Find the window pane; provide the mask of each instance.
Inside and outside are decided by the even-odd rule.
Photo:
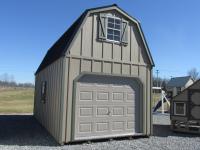
[[[118,25],[119,24],[115,24],[115,29],[119,29],[120,31],[120,24]]]
[[[113,35],[108,34],[107,37],[107,39],[112,40],[113,40]]]
[[[114,28],[114,24],[110,23],[108,23],[108,27],[110,28]]]
[[[113,29],[108,29],[107,32],[109,34],[113,34]]]
[[[108,18],[108,22],[110,23],[114,23],[114,18]]]
[[[120,31],[116,30],[114,30],[114,35],[116,36],[120,36]]]
[[[115,23],[118,24],[120,24],[121,23],[119,19],[115,19]]]
[[[107,31],[107,39],[116,41],[120,41],[121,29],[121,24],[122,24],[120,19],[113,18],[109,18],[108,16],[108,21],[107,28],[108,26]]]
[[[120,41],[120,37],[118,36],[114,36],[114,40],[116,41]]]
[[[184,103],[176,103],[176,114],[184,114]]]

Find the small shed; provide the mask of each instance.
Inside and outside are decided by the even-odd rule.
[[[171,118],[171,125],[173,130],[178,131],[194,133],[200,133],[200,80],[198,80],[190,86],[181,92],[181,93],[174,97],[173,98],[171,102],[171,114],[170,112]]]
[[[128,136],[150,136],[152,132],[151,97],[152,77],[152,69],[154,63],[151,55],[141,27],[139,21],[129,15],[115,4],[102,7],[87,9],[56,42],[48,51],[35,74],[35,94],[34,115],[36,118],[60,144],[77,141]]]
[[[174,96],[175,96],[188,87],[194,83],[194,81],[191,76],[186,76],[182,77],[175,77],[171,78],[169,82],[167,83],[166,87],[168,96],[171,98]]]

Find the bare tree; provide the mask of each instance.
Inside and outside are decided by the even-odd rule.
[[[193,80],[197,81],[196,80],[199,78],[199,73],[196,68],[191,68],[193,69],[189,70],[187,74],[193,78]]]

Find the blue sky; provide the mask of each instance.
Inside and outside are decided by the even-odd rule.
[[[199,10],[200,0],[127,0],[75,0],[71,1],[65,0],[41,0],[2,0],[0,6],[0,75],[6,73],[13,75],[17,82],[30,82],[34,83],[34,73],[47,51],[52,45],[72,23],[85,9],[105,5],[116,3],[123,9],[136,18],[141,22],[146,38],[155,62],[154,74],[156,69],[160,71],[159,76],[170,78],[170,76],[179,76],[186,75],[188,70],[194,67],[200,72],[200,65],[199,61],[200,51],[200,8]]]

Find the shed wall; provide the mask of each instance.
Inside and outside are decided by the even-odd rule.
[[[71,139],[72,125],[71,127],[72,113],[72,105],[74,90],[73,84],[73,80],[79,75],[84,72],[90,73],[89,72],[106,74],[124,76],[131,76],[139,78],[143,84],[143,104],[140,113],[143,114],[143,118],[141,120],[143,125],[142,130],[145,135],[150,135],[152,130],[151,121],[151,104],[150,100],[151,96],[151,88],[152,76],[150,63],[147,57],[142,41],[141,36],[139,33],[135,24],[129,21],[128,34],[128,45],[126,46],[121,45],[113,43],[104,42],[98,41],[97,36],[97,20],[98,14],[93,14],[88,17],[78,33],[77,34],[69,50],[69,53],[66,58],[67,67],[68,71],[66,79],[67,87],[67,109],[66,132],[66,142],[69,142]]]
[[[171,112],[171,120],[187,121],[188,121],[188,119],[190,116],[189,111],[186,111],[186,116],[178,116],[174,115],[174,109],[173,111],[174,106],[174,102],[186,102],[187,106],[188,107],[192,107],[187,105],[190,105],[189,98],[188,99],[189,90],[200,90],[200,81],[196,81],[196,83],[195,83],[186,89],[178,95],[176,96],[172,99],[171,108],[172,108],[170,114]],[[186,109],[188,109],[187,107]]]
[[[35,98],[34,111],[34,115],[39,122],[46,128],[55,139],[59,142],[60,137],[61,123],[61,115],[62,117],[61,110],[62,110],[61,106],[62,100],[61,102],[62,94],[62,84],[63,62],[63,58],[61,58],[56,61],[40,72],[36,75],[35,84]],[[46,102],[45,104],[41,102],[41,89],[42,81],[46,81],[47,83]]]

